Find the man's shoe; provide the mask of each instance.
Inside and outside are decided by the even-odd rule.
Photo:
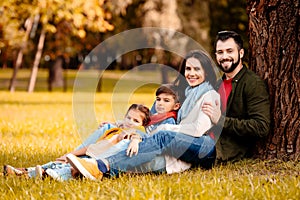
[[[103,173],[98,169],[98,165],[96,160],[91,158],[92,159],[85,159],[79,158],[76,156],[72,154],[68,154],[66,157],[67,160],[73,168],[80,172],[83,176],[89,179],[94,180],[100,179],[101,180],[103,176]]]

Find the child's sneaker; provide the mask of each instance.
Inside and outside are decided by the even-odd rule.
[[[78,171],[85,177],[92,180],[101,179],[102,179],[103,175],[103,173],[98,169],[98,165],[96,160],[91,158],[92,159],[83,159],[76,156],[72,154],[68,154],[66,158],[67,158],[67,160],[71,165],[72,167]]]
[[[41,179],[43,178],[44,171],[42,167],[39,165],[38,164],[35,168],[36,178]]]
[[[27,174],[26,170],[18,169],[13,167],[9,165],[4,165],[4,169],[3,174],[6,175],[10,175],[25,176],[23,177],[29,178],[28,176],[28,172]]]
[[[54,179],[54,180],[61,181],[65,181],[69,180],[73,178],[71,172],[71,167],[63,167],[65,168],[55,169],[48,169],[45,171],[47,175],[48,175]]]

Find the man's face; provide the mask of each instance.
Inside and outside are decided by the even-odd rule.
[[[235,39],[230,38],[222,42],[221,40],[217,41],[216,48],[216,59],[219,67],[223,72],[228,73],[233,72],[240,63],[241,65],[241,57],[243,57],[243,53],[244,53],[243,49],[239,50],[237,45],[234,40]]]

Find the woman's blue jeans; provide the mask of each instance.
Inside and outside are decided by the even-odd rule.
[[[169,131],[160,131],[150,137],[144,138],[142,142],[139,143],[139,150],[138,154],[131,157],[126,156],[126,150],[119,153],[110,157],[106,158],[109,163],[110,167],[110,174],[113,176],[117,175],[121,172],[126,172],[135,171],[135,167],[140,165],[151,161],[157,156],[164,154],[174,157],[186,162],[190,163],[194,166],[199,166],[208,169],[212,167],[215,161],[216,154],[215,147],[215,141],[207,135],[204,135],[198,138],[187,135],[180,133]]]

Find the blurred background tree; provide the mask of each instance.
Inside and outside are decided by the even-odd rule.
[[[230,0],[143,0],[96,0],[86,1],[80,0],[76,1],[68,0],[61,1],[53,0],[36,0],[32,1],[4,0],[0,3],[0,45],[1,51],[0,64],[1,68],[14,68],[9,89],[14,92],[18,68],[28,68],[32,70],[28,91],[33,91],[38,67],[49,69],[48,88],[50,92],[54,86],[65,86],[66,82],[63,73],[68,69],[78,69],[80,64],[92,49],[107,38],[123,31],[135,28],[151,26],[174,29],[191,37],[203,46],[208,52],[212,52],[212,45],[215,34],[220,30],[229,29],[238,31],[246,36],[247,18],[245,0],[237,2]],[[139,64],[155,62],[178,68],[180,59],[177,55],[157,49],[149,49],[147,50],[139,50],[123,55],[119,62],[113,62],[108,69],[130,69]],[[168,36],[158,32],[158,36],[152,36],[159,47],[162,43],[161,38],[171,40],[173,36]],[[162,71],[163,83],[168,81],[167,72]],[[183,44],[179,41],[174,46],[185,49]]]
[[[113,26],[107,21],[112,17],[110,13],[105,11],[103,7],[103,1],[93,0],[89,1],[77,0],[79,1],[64,0],[66,1],[49,0],[23,1],[13,0],[11,1],[1,1],[1,18],[4,17],[1,21],[1,34],[2,32],[1,52],[5,53],[3,65],[8,66],[8,51],[19,52],[17,58],[13,55],[17,53],[11,53],[11,59],[13,64],[14,70],[10,85],[10,90],[14,92],[14,85],[17,72],[22,62],[22,55],[24,50],[29,50],[28,55],[32,64],[26,67],[32,68],[28,89],[29,92],[33,92],[38,67],[42,58],[46,58],[46,60],[54,60],[58,58],[70,59],[77,52],[81,52],[87,48],[85,44],[94,45],[97,41],[97,36],[93,40],[83,41],[79,46],[76,41],[80,40],[89,39],[86,32],[99,33],[113,30]],[[46,40],[46,45],[44,50],[44,44]],[[32,47],[31,49],[26,47]]]

